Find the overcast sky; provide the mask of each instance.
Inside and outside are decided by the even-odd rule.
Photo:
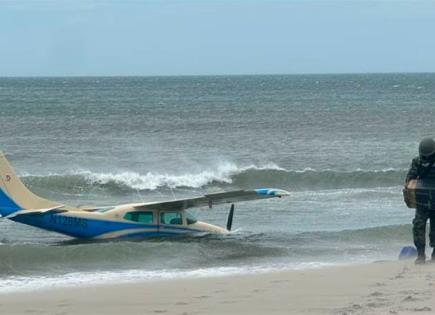
[[[435,72],[435,0],[384,1],[328,0],[308,1],[301,0],[277,1],[230,0],[214,1],[130,1],[126,0],[98,1],[63,0],[51,1],[16,1],[0,0],[0,76],[134,75],[193,75],[216,74],[272,74],[382,72]]]

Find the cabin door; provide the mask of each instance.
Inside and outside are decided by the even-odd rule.
[[[159,212],[159,225],[158,229],[160,234],[180,234],[185,232],[184,225],[183,215],[182,211],[163,211]]]

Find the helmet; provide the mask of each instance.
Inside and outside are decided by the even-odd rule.
[[[420,158],[427,159],[435,155],[435,141],[431,138],[425,138],[423,139],[422,139],[419,145],[419,154]]]

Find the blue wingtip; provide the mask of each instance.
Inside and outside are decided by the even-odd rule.
[[[285,196],[289,195],[289,192],[281,189],[267,188],[261,188],[255,190],[258,195],[270,196],[274,196],[278,197]]]

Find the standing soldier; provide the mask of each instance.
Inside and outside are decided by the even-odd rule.
[[[415,262],[417,264],[424,264],[426,259],[425,253],[426,235],[426,227],[428,219],[430,219],[430,234],[429,232],[430,246],[434,249],[431,256],[431,260],[435,262],[435,207],[427,200],[419,200],[420,196],[416,195],[416,208],[415,217],[413,221],[413,235],[414,243],[417,249],[418,256]],[[435,141],[431,138],[424,138],[419,145],[419,156],[413,159],[411,166],[407,174],[405,186],[408,187],[409,182],[412,180],[417,180],[419,187],[424,189],[425,187],[435,189]]]

